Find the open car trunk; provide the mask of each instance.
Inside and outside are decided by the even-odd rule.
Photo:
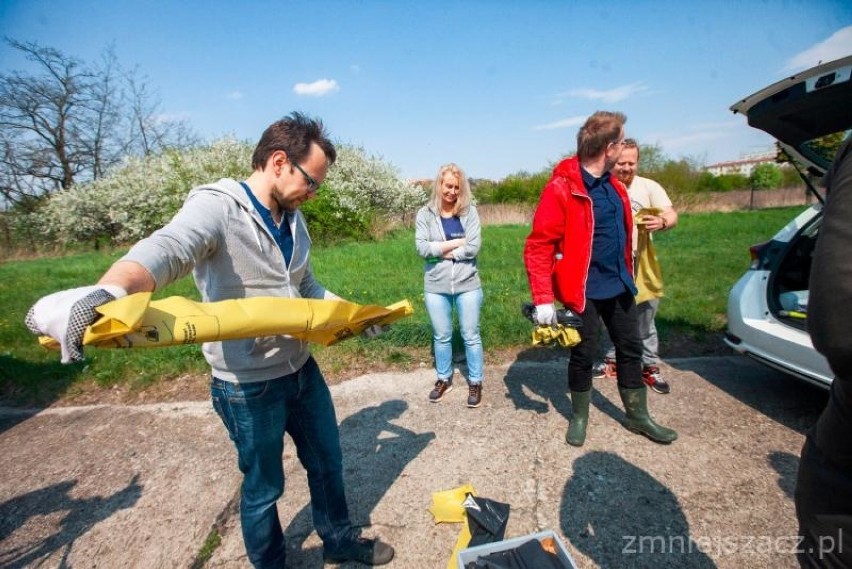
[[[852,128],[852,55],[838,60],[822,64],[777,82],[731,105],[731,110],[746,116],[750,125],[766,132],[777,139],[782,150],[797,168],[804,168],[808,175],[799,170],[810,191],[823,203],[824,191],[820,180],[828,169],[835,155]],[[767,290],[767,306],[775,318],[795,328],[806,330],[807,315],[808,283],[812,256],[822,216],[817,214],[811,221],[803,226],[787,244],[773,243],[778,247],[783,247],[783,251],[773,258]]]
[[[770,271],[770,279],[767,285],[767,306],[775,318],[793,327],[805,330],[807,323],[807,308],[809,292],[809,277],[813,253],[821,222],[823,216],[817,215],[792,238],[776,261],[778,267]]]
[[[733,112],[745,115],[750,125],[771,135],[777,139],[782,150],[797,168],[803,167],[813,179],[824,175],[831,163],[837,150],[847,136],[852,123],[852,55],[838,60],[822,64],[777,82],[739,101],[730,107]],[[803,179],[812,193],[822,202],[824,191],[803,174]]]

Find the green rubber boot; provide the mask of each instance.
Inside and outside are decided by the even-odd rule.
[[[591,397],[591,389],[581,392],[571,390],[571,400],[573,413],[566,436],[566,442],[570,445],[578,447],[583,446],[586,436],[586,430],[588,422],[590,401]]]
[[[635,389],[631,389],[619,387],[619,393],[625,408],[626,418],[624,425],[628,430],[644,435],[655,442],[667,444],[677,440],[677,431],[658,425],[649,415],[647,404],[647,391],[646,386]]]

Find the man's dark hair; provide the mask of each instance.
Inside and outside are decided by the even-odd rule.
[[[577,134],[577,154],[581,160],[596,158],[605,150],[608,144],[617,142],[621,135],[626,118],[624,114],[619,112],[597,111],[588,118]]]
[[[284,118],[273,123],[264,131],[252,155],[252,168],[256,170],[264,168],[270,156],[276,151],[284,151],[291,162],[299,163],[305,160],[309,154],[312,143],[316,143],[323,151],[330,167],[336,160],[336,150],[333,144],[329,139],[321,120],[310,118],[299,112],[294,112]]]

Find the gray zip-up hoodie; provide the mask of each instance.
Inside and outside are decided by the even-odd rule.
[[[263,296],[299,298],[336,298],[314,279],[309,258],[311,242],[303,215],[298,211],[288,216],[294,241],[293,254],[289,268],[285,266],[283,254],[239,182],[231,179],[221,179],[217,183],[200,186],[190,192],[181,209],[168,224],[134,246],[122,259],[139,263],[149,271],[159,289],[193,271],[193,278],[204,302]],[[307,343],[285,336],[275,336],[204,343],[202,349],[215,377],[229,382],[246,383],[268,380],[295,372],[302,367],[310,355]]]
[[[444,232],[438,211],[430,204],[422,207],[417,213],[415,231],[415,243],[418,254],[426,260],[424,267],[424,292],[443,294],[456,294],[481,288],[477,264],[477,256],[481,246],[481,225],[475,206],[469,206],[467,212],[459,217],[465,232],[465,245],[452,251],[453,260],[441,259],[440,242],[448,240]]]

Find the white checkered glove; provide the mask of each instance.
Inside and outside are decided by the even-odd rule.
[[[127,295],[124,289],[116,285],[95,285],[60,291],[41,298],[28,311],[25,322],[29,330],[35,334],[49,336],[60,342],[63,364],[84,360],[82,343],[85,329],[97,320],[96,307]]]
[[[548,326],[557,324],[557,320],[554,305],[550,303],[548,304],[536,305],[534,315],[536,323],[541,326]]]

